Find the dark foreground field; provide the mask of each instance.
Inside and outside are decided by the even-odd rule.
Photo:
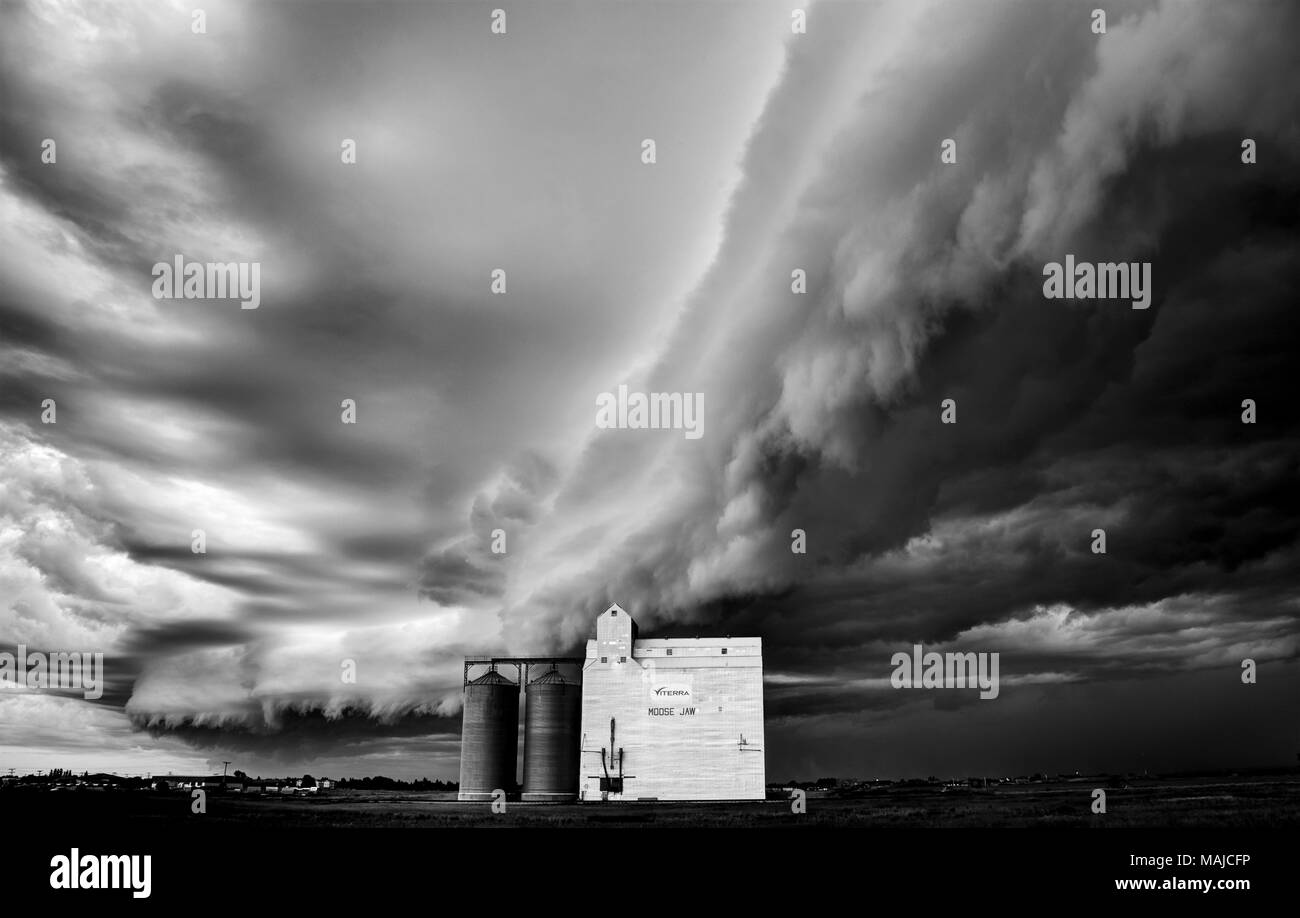
[[[1300,775],[1262,778],[1198,778],[1136,782],[1127,787],[1106,789],[1106,814],[1091,813],[1093,785],[1086,782],[1001,786],[984,789],[884,786],[855,798],[810,795],[806,813],[794,815],[789,801],[724,804],[676,803],[636,803],[551,805],[508,802],[505,813],[494,813],[488,803],[459,803],[444,794],[415,792],[337,791],[315,797],[249,797],[209,793],[204,815],[192,815],[190,796],[179,792],[76,791],[60,793],[11,791],[0,794],[0,807],[11,811],[32,808],[46,817],[61,812],[82,817],[122,820],[139,828],[188,821],[254,828],[402,827],[627,826],[685,827],[704,826],[793,828],[819,826],[872,827],[1032,827],[1255,828],[1300,826]]]

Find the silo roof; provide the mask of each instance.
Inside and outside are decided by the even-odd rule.
[[[556,669],[552,669],[531,680],[531,684],[574,684]]]

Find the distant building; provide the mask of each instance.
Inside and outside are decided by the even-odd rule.
[[[174,790],[190,790],[194,789],[217,790],[224,788],[228,791],[244,791],[244,781],[228,776],[216,775],[169,775],[155,775],[151,783],[156,789],[165,783],[168,788]]]

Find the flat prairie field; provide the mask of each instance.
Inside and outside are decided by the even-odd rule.
[[[491,803],[462,803],[446,792],[336,790],[311,796],[262,796],[208,792],[204,814],[195,815],[187,792],[111,791],[30,792],[19,790],[0,793],[0,805],[14,813],[29,810],[47,817],[66,810],[68,815],[123,820],[135,827],[202,820],[206,824],[277,828],[484,827],[547,826],[594,827],[734,827],[776,828],[839,827],[886,828],[1104,827],[1232,829],[1300,826],[1300,774],[1283,776],[1139,780],[1120,786],[1086,780],[981,787],[878,785],[848,793],[808,791],[802,814],[787,799],[747,802],[643,802],[548,804],[507,801],[504,812],[494,812]],[[1093,813],[1095,788],[1106,790],[1106,813]]]

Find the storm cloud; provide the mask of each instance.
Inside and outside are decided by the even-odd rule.
[[[111,690],[72,731],[100,731],[120,757],[245,755],[252,771],[327,761],[340,773],[454,776],[462,655],[574,651],[613,601],[652,635],[759,634],[766,644],[769,774],[1165,768],[1281,762],[1294,751],[1276,721],[1292,717],[1300,634],[1300,414],[1290,393],[1300,328],[1295,318],[1300,66],[1289,43],[1300,13],[1285,3],[1112,3],[1104,36],[1091,31],[1091,4],[970,3],[814,3],[803,35],[777,4],[543,4],[509,10],[509,34],[492,37],[483,4],[207,4],[208,33],[192,34],[188,9],[145,3],[6,6],[0,62],[0,644],[105,651]],[[913,644],[1001,652],[1004,689],[995,703],[890,691],[890,655]],[[261,306],[150,297],[150,266],[173,257],[262,264]],[[703,393],[705,435],[595,428],[596,396],[625,382],[633,391]],[[1152,301],[1044,299],[1042,265],[1069,255],[1090,262],[1150,262]],[[82,746],[37,722],[69,699],[0,692],[6,751],[34,763]],[[1188,740],[1206,717],[1238,729],[1231,757]],[[1164,730],[1112,729],[1135,696],[1160,712]],[[960,721],[974,751],[967,760],[934,744]],[[1260,663],[1261,685],[1241,686],[1240,662]],[[1211,705],[1217,688],[1258,694]],[[342,400],[356,400],[357,424],[340,423]],[[57,140],[58,163],[41,162],[43,139]],[[57,424],[41,423],[42,400],[56,400]],[[656,139],[656,164],[641,162],[642,139]],[[344,138],[357,141],[356,164],[339,159]]]

